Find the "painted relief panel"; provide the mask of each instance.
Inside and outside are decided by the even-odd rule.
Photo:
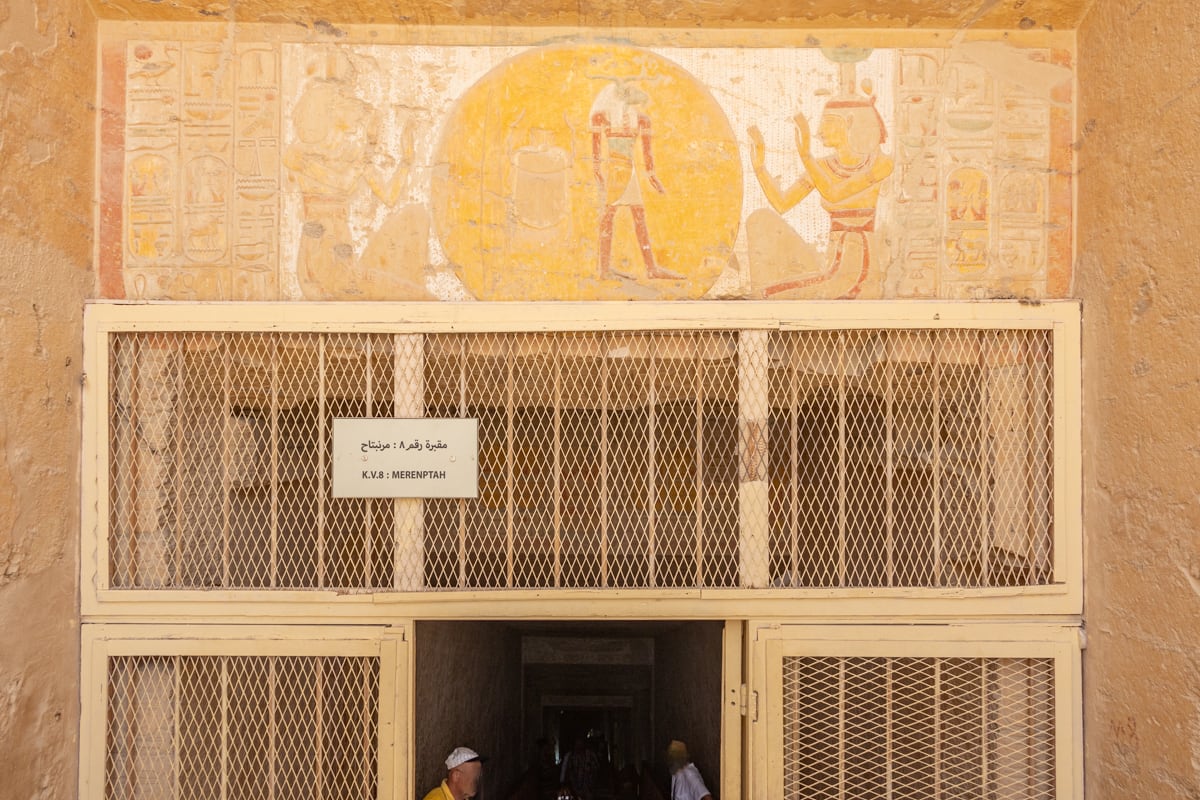
[[[103,47],[105,130],[101,180],[101,285],[112,295],[138,299],[390,300],[938,298],[1057,297],[1069,294],[1071,253],[1071,71],[1069,52],[976,41],[949,48],[793,47],[648,47],[582,38],[537,46],[253,42],[109,41]]]

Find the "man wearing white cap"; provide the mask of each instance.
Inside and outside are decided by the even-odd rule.
[[[712,800],[711,793],[706,786],[698,769],[690,759],[685,742],[672,740],[667,749],[667,759],[671,777],[671,800]]]
[[[446,757],[447,778],[425,795],[424,800],[466,800],[477,795],[482,769],[482,762],[486,759],[471,749],[462,746],[456,748]]]

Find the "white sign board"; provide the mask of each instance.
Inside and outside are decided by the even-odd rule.
[[[334,498],[473,498],[478,496],[478,419],[445,419],[339,418],[333,420],[333,472],[332,493]]]

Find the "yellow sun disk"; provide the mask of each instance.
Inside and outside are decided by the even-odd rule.
[[[536,48],[499,65],[466,91],[451,111],[438,144],[433,196],[435,224],[444,250],[470,291],[479,299],[690,299],[702,296],[729,262],[741,212],[742,178],[738,147],[727,117],[706,88],[679,66],[653,53],[624,45],[590,43]],[[632,112],[648,119],[654,172],[665,190],[661,193],[652,185],[644,158],[643,135],[632,141],[637,184],[657,276],[649,274],[636,234],[632,209],[625,203],[614,206],[610,273],[602,276],[599,264],[601,218],[609,201],[595,176],[592,115],[594,104],[606,87],[625,87],[636,100]],[[601,132],[601,175],[605,174],[610,140]]]

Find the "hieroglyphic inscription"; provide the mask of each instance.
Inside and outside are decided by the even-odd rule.
[[[942,233],[941,218],[942,190],[939,157],[941,78],[944,50],[900,50],[898,56],[896,99],[896,209],[899,249],[896,262],[897,276],[894,293],[900,297],[931,297],[937,294]]]
[[[1047,277],[1046,230],[1050,223],[1047,197],[1050,148],[1050,102],[1047,95],[1006,77],[989,58],[973,59],[970,52],[900,49],[897,76],[897,175],[899,179],[896,206],[899,248],[894,265],[895,295],[901,297],[979,298],[1000,296],[1045,297]],[[1045,53],[1015,50],[1010,57],[1036,63]]]
[[[160,269],[176,263],[178,252],[179,122],[182,106],[181,88],[181,54],[179,44],[170,42],[133,42],[128,45],[126,83],[126,135],[125,210],[126,295],[138,299],[163,296],[164,286],[149,284],[169,279],[169,275]]]
[[[125,287],[127,296],[136,299],[273,299],[276,295],[279,217],[278,204],[279,69],[277,53],[267,45],[239,45],[235,52],[229,45],[215,42],[140,42],[129,42],[126,77]]]
[[[997,104],[998,88],[992,74],[982,66],[959,56],[945,66],[944,91],[941,98],[943,115],[942,172],[944,176],[942,269],[940,275],[939,295],[960,298],[969,296],[983,282],[990,265],[991,237],[991,218],[989,204],[997,136]]]
[[[269,45],[241,44],[236,52],[235,137],[235,222],[232,273],[232,298],[240,300],[275,298],[278,294],[280,178],[279,162],[280,142],[280,61],[278,52]]]
[[[1044,297],[1047,293],[1047,233],[1051,223],[1048,200],[1050,161],[1050,102],[1014,84],[1002,82],[998,151],[997,190],[995,199],[996,237],[999,244],[993,281],[1017,296]],[[1031,58],[1048,60],[1048,52],[1033,52]]]

